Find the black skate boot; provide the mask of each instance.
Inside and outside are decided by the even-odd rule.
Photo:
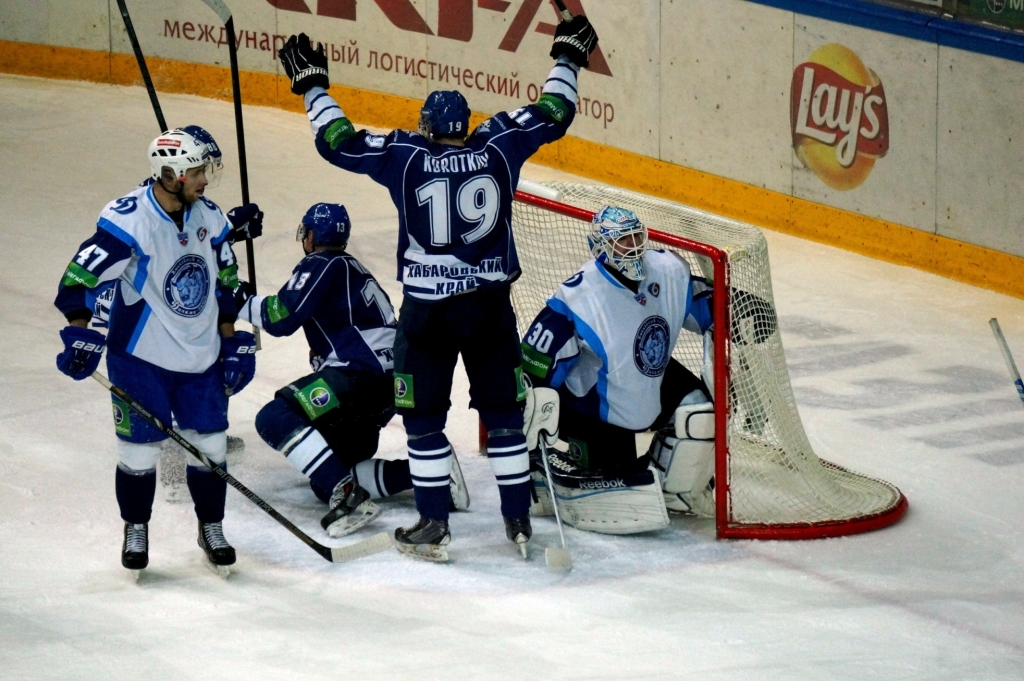
[[[349,534],[359,529],[378,517],[382,511],[381,507],[371,501],[369,492],[355,483],[352,477],[348,476],[336,485],[329,502],[330,510],[321,520],[322,527],[333,537],[341,537]]]
[[[137,524],[125,523],[124,530],[124,539],[121,560],[123,567],[130,570],[139,571],[145,569],[148,565],[148,524]]]
[[[222,522],[210,523],[204,523],[200,521],[198,527],[198,544],[205,552],[210,565],[214,568],[219,575],[225,577],[230,574],[229,566],[236,562],[236,556],[234,548],[230,546],[224,537],[223,532]]]
[[[395,545],[398,551],[413,556],[437,562],[445,562],[449,559],[446,547],[450,542],[451,537],[447,521],[431,519],[421,517],[413,527],[395,529]]]
[[[522,558],[526,559],[528,555],[527,544],[532,535],[532,527],[529,515],[517,518],[504,517],[506,533],[507,538],[516,544],[522,554]]]

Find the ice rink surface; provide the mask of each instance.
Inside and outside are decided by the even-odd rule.
[[[567,531],[575,569],[565,576],[545,569],[542,548],[559,540],[552,519],[536,519],[532,558],[525,563],[505,538],[492,473],[476,450],[476,420],[460,373],[448,428],[474,498],[470,512],[452,516],[451,564],[426,564],[389,552],[339,566],[325,562],[240,495],[229,490],[225,533],[240,555],[232,576],[224,581],[204,568],[190,503],[167,503],[159,488],[150,531],[151,567],[135,585],[119,564],[122,525],[114,496],[114,440],[108,396],[95,381],[73,382],[54,368],[63,318],[51,304],[61,273],[107,201],[125,194],[149,173],[145,147],[159,131],[143,89],[0,76],[0,357],[0,679],[236,679],[1024,679],[1024,414],[987,323],[994,315],[1024,362],[1024,301],[771,232],[768,236],[782,336],[801,416],[818,455],[901,487],[912,509],[896,527],[857,537],[806,542],[716,542],[711,522],[676,518],[669,529],[649,536],[615,537]],[[265,235],[255,245],[261,291],[277,290],[303,254],[293,235],[301,215],[314,201],[342,202],[353,217],[352,252],[374,272],[397,306],[401,298],[395,275],[396,213],[383,187],[328,165],[316,155],[305,117],[272,109],[245,109],[251,195],[266,212]],[[265,338],[254,382],[230,403],[231,433],[246,439],[245,453],[229,458],[233,474],[315,537],[324,508],[282,457],[261,442],[251,423],[278,387],[309,371],[302,334],[288,339]],[[169,125],[200,124],[212,132],[224,150],[227,174],[207,195],[226,210],[241,202],[231,105],[193,97],[160,95]],[[385,514],[354,538],[414,522],[415,504],[407,497],[385,502]],[[384,430],[380,456],[403,457],[404,433],[398,417]],[[528,165],[523,176],[540,181],[570,176]]]

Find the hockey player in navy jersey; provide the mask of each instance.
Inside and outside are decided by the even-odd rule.
[[[521,167],[540,146],[562,138],[575,116],[578,74],[598,42],[596,34],[584,15],[559,25],[550,55],[556,60],[537,103],[490,117],[468,135],[470,110],[464,97],[457,91],[431,92],[422,107],[419,132],[396,130],[383,137],[356,129],[328,93],[327,60],[321,45],[314,51],[306,35],[292,36],[279,54],[295,94],[303,95],[318,152],[333,165],[368,176],[388,189],[399,213],[398,273],[404,292],[395,346],[395,403],[407,429],[410,467],[420,519],[413,527],[395,530],[396,546],[405,553],[433,560],[447,560],[449,488],[453,451],[444,433],[455,365],[461,353],[470,383],[471,407],[477,409],[489,435],[488,456],[498,482],[506,534],[525,555],[531,534],[529,464],[523,432],[521,360],[515,316],[510,301],[510,285],[521,273],[511,229],[511,206]]]
[[[265,296],[252,295],[244,281],[236,292],[239,316],[273,336],[287,336],[302,328],[310,347],[310,363],[314,371],[282,388],[256,416],[256,430],[269,445],[284,454],[289,464],[309,479],[314,492],[330,506],[320,525],[333,537],[347,535],[375,519],[382,511],[372,500],[411,489],[408,460],[388,461],[371,458],[377,450],[379,431],[394,416],[393,381],[393,348],[396,320],[390,300],[369,271],[346,250],[352,226],[345,207],[337,204],[317,203],[302,218],[297,235],[305,255],[277,295]],[[470,503],[457,465],[452,475],[453,497],[460,510]]]
[[[582,529],[621,534],[657,529],[668,524],[667,508],[691,513],[709,485],[714,471],[714,419],[709,388],[670,355],[681,329],[705,335],[705,354],[710,353],[711,289],[702,278],[693,276],[686,261],[671,252],[649,249],[646,228],[631,210],[606,206],[594,216],[594,230],[588,239],[594,257],[556,290],[523,338],[524,367],[535,385],[526,413],[529,445],[536,448],[540,430],[550,434],[544,440],[553,445],[555,433],[570,445],[567,452],[548,451],[562,518]],[[542,466],[535,466],[536,515],[550,510]],[[634,434],[650,430],[659,431],[649,452],[638,458]]]
[[[70,323],[60,332],[66,348],[56,359],[59,370],[79,381],[94,373],[104,350],[108,345],[107,366],[111,381],[141,402],[164,423],[176,419],[182,434],[217,465],[225,465],[228,394],[243,390],[255,371],[255,345],[252,334],[234,331],[235,309],[231,291],[237,284],[237,264],[227,237],[233,228],[219,208],[203,196],[211,159],[205,145],[183,131],[171,131],[158,136],[147,150],[155,184],[138,187],[107,205],[100,214],[96,233],[84,242],[63,275],[54,304]],[[156,484],[155,467],[165,435],[114,398],[113,411],[119,461],[115,476],[116,495],[125,527],[121,564],[136,571],[148,565],[148,530]],[[198,542],[212,564],[224,567],[235,562],[235,552],[222,535],[226,484],[198,460],[189,459],[187,481],[199,523]],[[86,298],[89,290],[116,280],[107,337],[87,327],[92,313]]]

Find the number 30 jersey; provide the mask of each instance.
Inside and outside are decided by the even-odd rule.
[[[650,427],[662,409],[660,397],[661,382],[681,328],[701,334],[711,327],[710,288],[702,279],[692,278],[688,264],[673,253],[649,249],[644,256],[647,274],[635,293],[620,282],[601,263],[605,256],[585,263],[580,271],[561,284],[530,327],[522,344],[525,370],[536,378],[534,382],[557,388],[564,386],[577,400],[563,406],[629,430],[642,431]]]
[[[350,171],[366,174],[387,188],[399,213],[398,278],[403,284],[405,295],[432,302],[473,289],[508,285],[521,274],[511,228],[512,204],[522,165],[541,146],[563,137],[575,115],[577,67],[564,59],[555,64],[538,102],[508,113],[500,113],[482,122],[465,141],[465,147],[437,144],[417,133],[395,130],[385,137],[354,129],[337,104],[322,88],[313,88],[304,97],[319,152],[330,163]]]
[[[252,323],[274,336],[287,336],[303,328],[311,349],[319,359],[315,368],[334,366],[382,374],[393,369],[393,350],[397,321],[391,302],[374,277],[355,257],[343,252],[320,251],[309,254],[293,269],[292,275],[276,296],[252,296],[241,308],[239,318]]]
[[[116,280],[107,340],[110,351],[125,353],[174,372],[202,373],[219,358],[220,344],[218,321],[221,316],[233,322],[235,314],[231,291],[237,284],[237,264],[227,237],[231,227],[218,206],[203,197],[184,209],[181,231],[156,200],[151,187],[140,187],[107,205],[100,214],[96,233],[83,243],[64,273],[54,305],[69,318],[90,318],[92,301],[89,291]]]

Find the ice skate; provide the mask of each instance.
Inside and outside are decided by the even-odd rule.
[[[468,509],[470,505],[470,496],[459,463],[458,459],[453,450],[452,455],[452,470],[450,480],[451,501],[450,508],[454,511],[464,511]]]
[[[376,504],[370,500],[369,492],[354,482],[353,478],[349,476],[337,484],[333,492],[329,503],[330,509],[326,515],[321,519],[321,525],[331,537],[341,537],[356,531],[380,516],[382,509]]]
[[[230,546],[224,537],[223,532],[222,522],[210,523],[204,523],[200,521],[198,527],[198,536],[197,543],[205,552],[210,567],[219,575],[226,578],[230,573],[230,566],[236,562],[236,556],[234,548]]]
[[[395,532],[395,545],[399,552],[416,557],[436,562],[446,562],[448,558],[447,546],[450,542],[451,537],[447,521],[431,519],[421,517],[415,525],[409,528],[398,528]]]
[[[516,544],[525,560],[528,556],[528,543],[532,535],[532,527],[529,515],[517,518],[504,517],[506,533],[507,538]]]
[[[148,524],[138,524],[124,523],[124,540],[122,548],[121,562],[124,568],[133,571],[136,581],[140,572],[148,566]]]

